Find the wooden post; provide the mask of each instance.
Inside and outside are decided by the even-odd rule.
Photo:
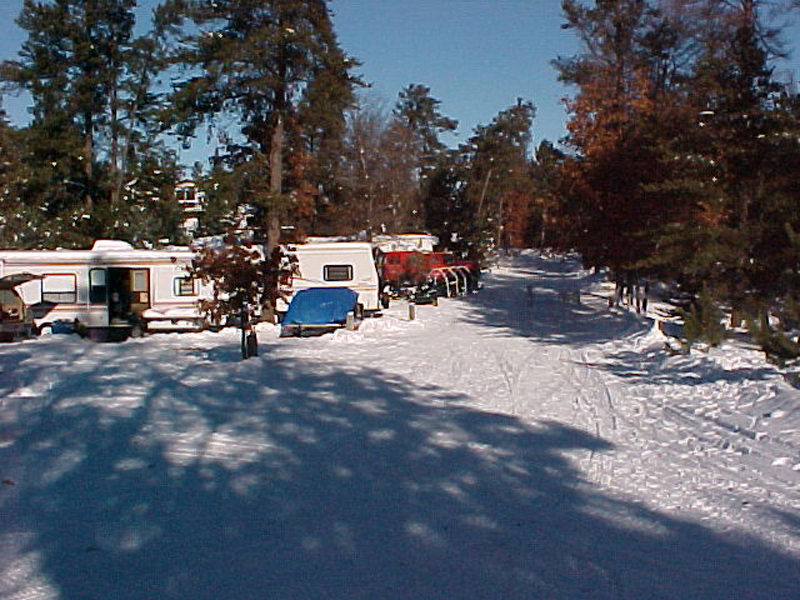
[[[240,310],[241,345],[241,351],[242,359],[244,360],[249,358],[248,336],[249,330],[248,313],[247,306],[243,304]]]
[[[409,302],[408,307],[408,314],[409,320],[415,320],[415,306],[416,306],[413,302]]]

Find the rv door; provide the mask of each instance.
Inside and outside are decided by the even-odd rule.
[[[133,315],[138,315],[149,307],[151,302],[150,293],[149,270],[138,268],[108,268],[109,314],[111,322],[131,322]]]

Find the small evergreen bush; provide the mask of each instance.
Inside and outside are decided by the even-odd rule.
[[[790,339],[786,332],[781,329],[772,328],[765,313],[759,320],[750,318],[746,320],[749,331],[753,339],[763,350],[768,361],[782,368],[795,361],[800,355],[800,344]]]
[[[705,288],[692,302],[687,310],[680,310],[684,325],[684,335],[687,352],[692,345],[699,342],[714,347],[719,346],[724,340],[726,336],[726,331],[722,321],[723,315],[710,292]]]

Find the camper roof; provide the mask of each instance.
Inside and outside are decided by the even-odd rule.
[[[295,244],[289,244],[286,246],[289,251],[320,251],[324,252],[354,250],[362,251],[366,249],[371,252],[372,246],[367,242],[313,242],[315,243]]]
[[[129,243],[121,240],[103,239],[99,239],[94,242],[92,249],[93,251],[122,250],[133,250],[133,246]]]

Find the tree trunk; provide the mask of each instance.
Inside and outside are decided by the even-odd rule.
[[[489,168],[484,182],[479,200],[478,208],[477,213],[479,218],[481,217],[483,210],[483,206],[484,202],[487,192],[489,183],[493,168]]]
[[[373,233],[373,227],[374,193],[372,179],[370,177],[365,157],[366,152],[360,139],[359,140],[359,158],[363,176],[367,184],[367,192],[368,196],[367,201],[367,209],[366,222],[367,238],[372,241]]]
[[[84,137],[83,160],[83,167],[85,179],[84,198],[86,211],[91,212],[94,207],[92,186],[93,188],[93,152],[94,148],[93,139],[93,120],[91,112],[84,112]]]
[[[503,246],[504,222],[504,194],[501,194],[499,200],[499,204],[497,216],[498,223],[497,224],[497,240],[496,242],[498,251],[505,249]]]
[[[266,247],[268,261],[272,256],[273,252],[280,242],[280,219],[278,208],[282,192],[283,156],[284,121],[288,104],[288,86],[287,82],[288,70],[285,44],[281,43],[278,50],[278,76],[281,83],[275,91],[274,106],[274,125],[271,135],[269,153],[271,206],[269,212],[266,235],[267,239]],[[280,29],[284,31],[285,26],[282,13],[278,22]]]
[[[122,175],[119,163],[119,143],[118,120],[117,108],[118,106],[118,96],[116,82],[112,87],[111,93],[110,116],[111,120],[110,129],[111,134],[109,163],[110,181],[112,185],[111,194],[111,203],[112,207],[117,207],[121,194]]]
[[[269,257],[280,242],[280,220],[277,208],[282,190],[282,150],[284,130],[283,115],[278,111],[270,143],[270,153],[269,157],[270,167],[270,189],[273,205],[270,209],[267,226],[267,251]]]
[[[546,236],[547,210],[545,208],[542,212],[540,237],[539,244],[539,248],[541,249],[545,248]]]

